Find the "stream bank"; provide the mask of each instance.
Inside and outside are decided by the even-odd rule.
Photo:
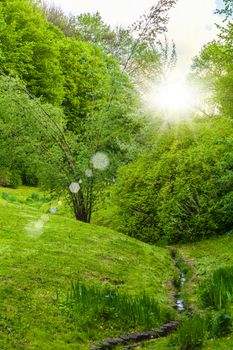
[[[180,323],[180,320],[174,320],[162,326],[156,330],[146,332],[123,335],[116,338],[110,339],[105,339],[102,344],[92,346],[91,350],[105,350],[112,349],[118,345],[122,345],[128,348],[132,346],[137,345],[141,342],[148,340],[156,339],[167,336],[176,331]],[[181,262],[181,257],[178,258],[177,251],[172,248],[170,250],[174,265],[177,271],[178,278],[173,280],[173,284],[175,288],[175,294],[174,292],[175,302],[175,308],[178,312],[180,314],[189,312],[189,309],[184,299],[183,293],[183,289],[186,282],[186,271],[181,267],[185,265],[184,261]]]
[[[178,278],[174,279],[173,284],[176,290],[174,294],[175,303],[175,307],[176,309],[180,314],[183,313],[189,314],[190,313],[190,309],[184,296],[184,287],[187,281],[187,270],[185,267],[186,265],[183,259],[179,256],[178,256],[177,252],[174,248],[170,248],[171,256],[174,262],[174,266],[175,266],[177,272]]]

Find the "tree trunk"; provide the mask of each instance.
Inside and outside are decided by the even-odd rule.
[[[72,200],[73,208],[74,213],[77,220],[87,223],[90,223],[91,215],[88,204],[86,207],[84,200],[84,198],[82,192],[77,193],[79,194],[72,194],[71,196]]]

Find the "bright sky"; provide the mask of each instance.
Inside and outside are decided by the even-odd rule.
[[[221,4],[221,0],[178,0],[178,5],[170,12],[170,19],[168,37],[171,41],[173,39],[177,47],[178,59],[178,64],[175,70],[184,74],[190,66],[193,57],[197,55],[203,45],[211,40],[215,37],[216,33],[215,23],[220,21],[220,17],[214,14],[216,7]],[[74,16],[84,12],[94,12],[99,11],[106,23],[113,25],[120,25],[126,26],[130,24],[140,17],[150,6],[156,3],[156,0],[46,0],[60,7],[67,13],[72,13]]]

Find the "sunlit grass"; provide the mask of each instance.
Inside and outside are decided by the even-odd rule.
[[[87,349],[91,346],[87,333],[78,331],[78,324],[68,317],[66,311],[61,308],[60,302],[65,300],[72,281],[80,280],[87,285],[109,286],[129,295],[140,295],[144,291],[158,303],[167,307],[172,304],[171,293],[171,288],[169,281],[173,279],[173,268],[169,253],[166,249],[149,246],[111,230],[82,223],[60,215],[52,215],[48,213],[49,220],[45,222],[42,232],[39,236],[30,236],[26,228],[31,223],[37,222],[44,215],[42,211],[25,205],[16,205],[0,198],[0,243],[1,265],[0,298],[0,312],[1,316],[0,327],[0,349],[9,350],[41,349],[46,350],[59,349]],[[21,199],[26,198],[36,190],[28,189],[20,189],[9,192],[16,197],[20,194]],[[98,339],[118,335],[117,330],[104,328],[98,333]]]

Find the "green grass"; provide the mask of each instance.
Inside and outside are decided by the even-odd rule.
[[[2,197],[2,193],[6,192],[15,197],[19,200],[24,200],[29,197],[34,193],[42,193],[40,194],[44,193],[42,192],[38,189],[33,187],[23,186],[18,187],[20,188],[14,189],[13,189],[5,187],[0,187],[0,197]]]
[[[189,294],[189,303],[194,307],[200,303],[200,298],[198,298],[198,292],[200,283],[201,283],[212,277],[213,271],[214,271],[222,267],[233,266],[233,235],[229,234],[221,237],[214,238],[191,244],[182,245],[178,248],[179,252],[190,268],[193,272],[192,278],[186,285],[186,294]]]
[[[67,203],[65,198],[58,198],[53,194],[44,192],[39,189],[34,187],[20,186],[19,188],[15,189],[8,188],[4,187],[0,187],[0,198],[5,200],[6,202],[15,204],[21,208],[26,207],[30,207],[39,210],[44,213],[47,213],[51,207],[55,207],[57,210],[56,215],[64,215],[67,217],[74,218],[73,212]]]
[[[195,263],[195,269],[199,277],[204,277],[212,273],[212,271],[220,267],[224,267],[228,265],[233,265],[233,234],[228,234],[223,236],[206,240],[196,243],[184,245],[178,248],[179,250],[183,256],[184,256]]]
[[[71,286],[71,282],[81,281],[87,285],[114,288],[120,293],[135,296],[142,295],[144,291],[159,304],[169,306],[171,302],[171,281],[174,273],[171,259],[167,249],[154,247],[139,242],[114,231],[99,227],[78,222],[60,215],[50,215],[46,218],[42,218],[46,211],[36,209],[27,205],[10,203],[0,197],[0,251],[1,257],[0,280],[0,349],[8,350],[39,349],[45,350],[60,349],[88,349],[92,341],[89,337],[79,326],[79,321],[70,316],[66,308],[62,307],[64,301]],[[24,199],[31,196],[35,189],[21,188],[17,190],[9,190],[10,194],[18,198]],[[118,329],[104,327],[94,337],[98,341],[105,337],[118,335]]]
[[[226,294],[229,302],[229,296],[232,292],[232,280],[231,280],[233,260],[233,234],[228,234],[221,237],[215,238],[209,240],[191,244],[187,244],[179,247],[179,252],[193,270],[193,278],[187,285],[188,292],[191,296],[189,301],[197,308],[202,308],[207,305],[203,305],[203,292],[206,297],[208,302],[207,304],[217,309],[221,308],[224,305],[220,305],[222,296]],[[202,349],[205,350],[229,350],[233,349],[233,336],[232,334],[224,338],[207,340]],[[223,295],[221,291],[224,286]]]
[[[174,317],[174,312],[169,312],[166,306],[158,303],[153,297],[149,297],[145,292],[138,295],[132,295],[126,292],[119,291],[115,288],[109,286],[101,287],[93,285],[87,285],[79,281],[72,284],[72,288],[68,295],[67,301],[63,303],[71,317],[77,320],[80,328],[84,332],[88,332],[89,337],[95,338],[102,328],[109,329],[114,328],[114,331],[120,334],[132,333],[136,329],[139,331],[146,331],[154,329],[162,323],[166,323]]]
[[[210,307],[216,309],[214,310],[219,310],[228,308],[232,302],[233,298],[233,266],[226,266],[213,271],[211,277],[201,283],[199,289],[199,293],[201,296],[202,304],[206,307]]]
[[[233,234],[229,234],[223,236],[191,244],[187,244],[177,247],[178,253],[186,262],[190,270],[189,272],[190,278],[187,283],[185,289],[185,295],[189,296],[189,302],[194,309],[198,309],[203,308],[203,302],[200,297],[200,284],[206,286],[207,290],[211,297],[216,298],[218,304],[219,299],[219,290],[218,285],[212,288],[210,281],[215,283],[225,276],[224,279],[227,285],[227,289],[231,289],[232,278],[229,279],[229,270],[231,276],[231,268],[233,264]],[[229,335],[221,338],[214,338],[206,340],[201,350],[233,350],[233,334]],[[175,346],[171,341],[172,337],[173,336],[148,343],[148,341],[138,349],[153,350],[181,350],[177,343]]]
[[[177,332],[165,338],[156,340],[154,341],[145,343],[140,346],[140,349],[149,350],[198,350],[202,349],[202,346],[205,340],[206,334],[206,324],[204,318],[197,314],[188,319],[184,319],[178,328]]]

